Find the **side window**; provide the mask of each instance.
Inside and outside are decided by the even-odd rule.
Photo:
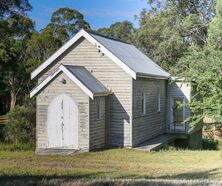
[[[176,97],[178,98],[174,98],[173,101],[173,112],[174,124],[181,124],[183,122],[184,118],[184,107],[181,107],[181,105],[183,102],[184,98],[180,97]]]
[[[146,114],[146,96],[145,92],[142,92],[142,97],[141,101],[142,105],[142,109],[141,107],[142,114]]]
[[[101,118],[101,111],[100,98],[98,98],[96,102],[96,118],[99,119]]]
[[[157,91],[157,112],[160,112],[161,110],[161,98],[160,89],[158,86]]]

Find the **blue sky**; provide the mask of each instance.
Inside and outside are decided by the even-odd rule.
[[[114,23],[118,21],[128,20],[133,22],[134,26],[138,27],[138,21],[135,20],[134,16],[139,14],[142,9],[148,7],[147,0],[29,0],[32,6],[33,6],[33,10],[27,14],[36,22],[36,29],[39,30],[45,27],[49,23],[51,14],[59,8],[63,7],[67,7],[75,9],[79,11],[84,14],[86,22],[87,20],[93,29],[97,29],[103,27],[107,27]]]

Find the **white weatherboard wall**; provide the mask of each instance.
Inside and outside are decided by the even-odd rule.
[[[89,98],[73,81],[69,79],[70,78],[63,73],[57,77],[37,95],[37,124],[36,128],[37,138],[37,152],[39,148],[40,149],[45,148],[49,148],[49,142],[47,130],[48,118],[48,109],[50,104],[54,99],[60,95],[66,95],[70,97],[75,103],[77,107],[78,111],[77,110],[78,118],[78,143],[77,147],[85,151],[89,150]],[[62,84],[60,80],[62,78],[66,79],[66,84]]]
[[[88,71],[113,93],[114,94],[110,95],[107,104],[108,112],[107,110],[108,124],[107,128],[108,134],[107,141],[109,146],[132,146],[132,122],[131,118],[132,114],[132,77],[105,55],[101,55],[96,47],[87,40],[82,38],[74,45],[69,49],[60,57],[52,64],[43,71],[39,80],[40,83],[61,64],[66,65],[80,66],[84,66]]]
[[[147,140],[162,134],[166,132],[166,91],[167,81],[165,80],[160,80],[140,78],[137,78],[137,80],[133,80],[133,128],[132,132],[133,146],[135,146]],[[145,114],[141,113],[142,107],[142,102],[141,100],[143,92],[146,96],[146,112]],[[160,92],[160,111],[158,111],[158,89]]]
[[[176,82],[172,82],[174,83],[169,83],[168,88],[168,92],[167,107],[168,105],[167,112],[167,123],[169,127],[172,122],[173,118],[172,99],[175,98],[183,98],[183,99],[185,103],[189,103],[191,100],[191,85],[190,83]],[[184,119],[187,119],[190,115],[190,110],[186,108],[183,109],[184,115]]]

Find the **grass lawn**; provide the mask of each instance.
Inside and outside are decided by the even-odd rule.
[[[222,180],[222,152],[218,151],[163,151],[150,153],[123,149],[116,149],[112,150],[108,150],[100,152],[88,153],[71,156],[40,156],[36,155],[31,151],[17,151],[13,152],[5,151],[0,151],[0,181],[4,181],[21,178],[26,179],[41,179],[43,178],[48,179],[53,178],[60,179],[68,179],[85,178],[89,179],[93,178],[100,179],[139,179],[143,178],[156,179],[195,179]]]

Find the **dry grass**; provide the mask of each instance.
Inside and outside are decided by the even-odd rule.
[[[210,180],[222,180],[222,155],[220,151],[164,151],[149,153],[123,149],[116,149],[100,152],[88,153],[71,156],[36,156],[33,151],[15,152],[8,152],[0,151],[0,181],[6,182],[10,180],[45,180],[60,179],[68,181],[75,179],[82,179],[80,178],[89,179],[170,179],[203,180],[205,179]]]

